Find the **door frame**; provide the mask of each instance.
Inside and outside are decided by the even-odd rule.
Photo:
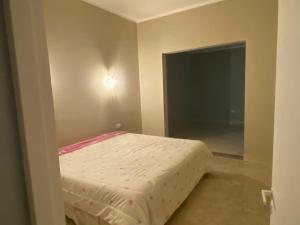
[[[247,92],[246,87],[247,89],[246,80],[247,82],[246,75],[246,71],[247,63],[246,59],[247,55],[247,41],[245,40],[241,40],[239,41],[224,43],[213,45],[206,46],[198,48],[186,49],[176,51],[166,52],[162,53],[162,57],[163,79],[163,85],[164,117],[164,133],[166,137],[170,137],[169,120],[169,112],[168,91],[168,78],[167,73],[168,75],[167,64],[167,59],[169,55],[188,52],[199,51],[210,51],[214,49],[227,49],[231,47],[242,46],[245,48],[245,70],[244,74],[245,78],[244,91],[244,126],[243,131],[245,136],[246,132],[246,128],[247,124],[246,117],[246,100],[247,102],[246,94]],[[244,160],[245,152],[245,137],[244,135],[243,154],[243,158]]]
[[[40,0],[4,0],[6,24],[8,33],[9,49],[12,65],[13,79],[21,141],[26,184],[30,209],[31,223],[35,225],[65,225],[64,209],[61,189],[59,165],[57,151],[55,125],[53,104],[50,73],[42,1]]]

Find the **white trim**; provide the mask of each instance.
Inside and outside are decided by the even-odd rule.
[[[196,8],[204,6],[211,4],[221,2],[226,0],[211,0],[203,3],[200,3],[190,6],[175,10],[167,12],[168,13],[162,13],[155,16],[149,17],[147,17],[143,19],[136,20],[137,23],[140,23],[155,19],[156,19],[167,16],[178,13],[190,10]]]
[[[65,225],[64,209],[62,197],[56,140],[54,115],[47,47],[43,13],[42,0],[9,0],[4,2],[6,3],[6,12],[9,35],[10,52],[13,70],[14,86],[16,94],[16,103],[18,111],[18,116],[22,142],[22,149],[24,158],[25,176],[27,186],[30,205],[31,219],[33,225]]]
[[[154,16],[146,17],[141,19],[135,18],[125,14],[121,13],[116,10],[109,9],[105,7],[101,6],[98,5],[95,0],[80,0],[86,3],[102,9],[109,12],[128,20],[136,23],[140,23],[155,19],[156,19],[170,15],[186,11],[196,8],[211,4],[220,2],[226,0],[209,0],[205,2],[194,4],[195,5],[185,7],[167,12],[158,14]]]

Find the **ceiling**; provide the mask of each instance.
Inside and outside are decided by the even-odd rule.
[[[222,1],[224,0],[81,0],[111,12],[128,19],[137,22],[141,22],[152,19],[171,14],[182,11],[201,6],[209,4],[216,2]]]

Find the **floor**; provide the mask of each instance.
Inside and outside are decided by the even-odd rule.
[[[246,162],[241,160],[219,157],[215,157],[210,161],[211,172],[206,175],[195,188],[193,192],[174,214],[170,221],[165,225],[269,225],[269,210],[263,206],[261,196],[261,190],[270,187],[271,177],[271,168],[259,164]],[[74,225],[69,219],[66,225]]]
[[[217,124],[202,124],[197,126],[191,126],[187,128],[181,129],[180,133],[177,133],[172,136],[179,138],[184,138],[204,141],[214,153],[226,154],[234,156],[243,157],[244,134],[244,130],[243,126],[239,125],[231,126],[233,125]]]

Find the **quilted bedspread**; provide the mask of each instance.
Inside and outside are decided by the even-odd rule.
[[[111,225],[163,225],[187,197],[202,177],[207,171],[207,160],[211,155],[205,144],[199,141],[185,140],[127,133],[87,146],[81,149],[59,157],[60,162],[64,200],[65,204],[73,209],[69,216],[79,225],[91,225],[82,218],[82,213],[86,213],[90,218],[94,218],[94,223],[100,225],[102,220]]]

